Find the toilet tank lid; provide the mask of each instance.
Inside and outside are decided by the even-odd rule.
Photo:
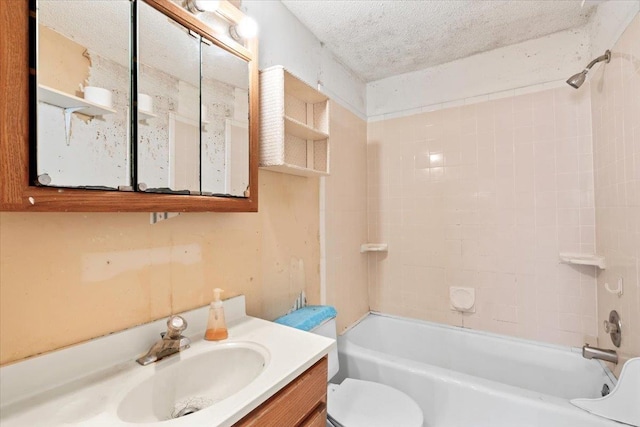
[[[331,306],[320,306],[306,306],[276,319],[275,322],[281,324],[306,331],[310,331],[330,319],[336,317],[337,313],[336,309]]]

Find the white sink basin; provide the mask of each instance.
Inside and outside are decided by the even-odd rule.
[[[265,368],[269,360],[269,351],[261,345],[248,342],[236,342],[219,345],[208,351],[189,357],[188,351],[155,364],[155,372],[136,385],[122,398],[117,408],[117,414],[121,421],[132,423],[144,423],[166,421],[185,416],[211,406],[243,389],[258,377]]]
[[[209,305],[182,314],[191,328],[191,348],[145,367],[134,361],[166,328],[166,318],[21,362],[0,367],[0,427],[46,426],[51,427],[146,427],[155,426],[178,427],[231,427],[323,357],[336,345],[333,340],[246,315],[244,296],[224,301],[225,313],[229,328],[229,338],[222,342],[210,342],[202,339],[208,320]],[[196,413],[171,420],[186,404],[176,410],[176,404],[191,398],[196,400],[194,408],[210,405]]]

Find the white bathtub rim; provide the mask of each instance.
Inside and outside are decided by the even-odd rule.
[[[359,357],[384,367],[392,369],[399,369],[407,371],[413,375],[427,377],[434,381],[453,384],[464,387],[469,387],[484,394],[495,396],[511,401],[521,402],[534,407],[543,409],[551,405],[558,411],[568,416],[587,419],[598,418],[612,426],[617,425],[624,425],[592,414],[571,404],[569,400],[554,396],[529,390],[455,371],[406,359],[387,355],[383,358],[379,357],[381,353],[372,350],[368,350],[349,342],[351,346],[358,348]],[[374,380],[370,378],[363,379]]]
[[[501,334],[458,326],[445,324],[419,319],[415,319],[374,311],[370,311],[357,322],[360,323],[370,316],[379,316],[407,322],[421,324],[437,328],[454,331],[458,333],[465,333],[518,343],[543,347],[553,350],[581,354],[582,350],[581,348],[555,344]],[[613,384],[617,385],[617,378],[609,368],[603,361],[598,360],[596,361]],[[366,350],[366,348],[352,342],[350,344]],[[356,325],[354,324],[349,330],[353,329]],[[346,331],[340,335],[346,335]]]
[[[345,334],[354,328],[364,320],[372,314],[376,314],[376,313],[369,311],[363,315],[351,324],[344,329],[343,331],[338,334],[340,336]]]
[[[415,361],[410,359],[384,354],[384,357],[380,357],[381,353],[374,350],[367,349],[350,342],[344,338],[339,338],[339,348],[346,350],[342,353],[348,355],[349,347],[357,347],[358,355],[370,361],[378,363],[385,366],[404,368],[413,374],[424,376],[436,380],[444,382],[463,384],[491,395],[509,396],[517,395],[525,399],[531,399],[548,403],[552,403],[571,408],[576,409],[576,407],[570,404],[568,399],[538,392],[473,375],[464,373],[450,369]]]

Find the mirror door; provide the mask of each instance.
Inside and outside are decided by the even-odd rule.
[[[249,63],[217,46],[202,40],[202,76],[201,93],[202,105],[201,164],[202,190],[204,194],[220,194],[238,197],[244,197],[249,185]]]
[[[37,155],[36,183],[40,185],[116,190],[131,185],[130,126],[131,55],[130,51],[131,29],[131,2],[127,0],[100,1],[82,0],[72,1],[38,0],[37,9],[37,143],[35,148]]]
[[[137,190],[149,192],[187,194],[200,194],[200,154],[201,138],[199,125],[201,112],[200,87],[201,42],[200,35],[196,34],[144,2],[139,2],[138,7],[138,93]]]

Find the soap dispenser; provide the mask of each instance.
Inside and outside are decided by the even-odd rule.
[[[223,340],[228,338],[228,332],[225,319],[223,305],[220,296],[223,290],[219,288],[214,288],[214,299],[210,305],[209,316],[205,336],[205,340],[216,341]]]

